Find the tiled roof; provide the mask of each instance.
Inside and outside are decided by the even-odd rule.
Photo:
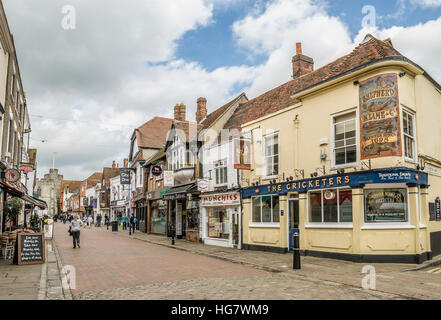
[[[76,190],[79,190],[81,186],[82,182],[83,181],[71,181],[68,186],[69,188],[69,192],[72,193]]]
[[[108,188],[109,186],[110,179],[120,174],[120,168],[116,168],[104,167],[103,169],[103,173],[102,178],[105,182],[105,186],[101,186],[104,188]]]
[[[86,179],[87,181],[87,187],[90,187],[95,185],[100,182],[101,182],[102,178],[102,172],[96,172],[94,173]]]
[[[389,39],[382,41],[371,36],[371,40],[359,44],[351,53],[340,58],[312,72],[289,81],[247,102],[240,105],[224,127],[226,129],[240,128],[242,124],[252,121],[264,116],[278,111],[288,107],[298,102],[290,97],[294,94],[323,82],[351,71],[356,68],[376,60],[388,57],[403,57],[398,51],[393,48]]]
[[[61,182],[60,189],[63,193],[65,186],[69,185],[72,181],[73,180],[62,180]]]
[[[160,117],[155,117],[136,129],[135,130],[138,147],[143,148],[154,148],[161,149],[166,142],[166,138],[167,134],[171,127],[173,119]]]
[[[226,110],[236,102],[241,99],[242,95],[243,96],[247,99],[245,93],[241,93],[241,94],[232,100],[221,107],[210,113],[201,123],[204,127],[205,128],[207,128],[211,126]]]

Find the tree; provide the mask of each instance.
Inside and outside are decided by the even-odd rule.
[[[17,218],[23,208],[23,201],[20,199],[16,197],[12,197],[7,200],[5,205],[4,208],[5,216],[6,216],[8,220],[13,222],[13,225],[16,225],[17,221]]]

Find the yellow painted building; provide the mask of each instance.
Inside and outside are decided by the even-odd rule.
[[[298,231],[300,235],[300,250],[307,255],[371,262],[399,262],[420,263],[441,252],[441,223],[439,213],[439,199],[441,192],[441,87],[419,66],[396,51],[389,39],[382,41],[369,35],[351,53],[314,71],[312,59],[303,55],[299,43],[293,61],[294,79],[240,106],[230,120],[231,128],[235,123],[242,122],[242,137],[250,139],[251,149],[251,170],[242,170],[243,235],[242,248],[286,252],[292,248],[292,234]]]

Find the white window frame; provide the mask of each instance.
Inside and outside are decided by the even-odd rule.
[[[417,151],[416,130],[416,121],[415,112],[412,111],[408,108],[403,105],[402,106],[401,114],[402,136],[403,146],[403,150],[405,161],[411,162],[413,163],[417,163]],[[407,119],[409,114],[412,118],[413,136],[412,136],[404,132],[404,113],[406,113]],[[409,138],[413,140],[412,147],[413,158],[410,158],[406,156],[406,143],[405,138]]]
[[[340,190],[348,191],[353,189],[346,187],[339,187],[337,188],[316,189],[314,190],[308,191],[307,202],[307,224],[304,228],[326,228],[330,227],[341,228],[353,228],[353,222],[340,222],[340,205],[338,200],[339,198],[339,194]],[[336,198],[337,196],[337,222],[324,222],[324,208],[322,204],[321,209],[321,222],[310,222],[310,194],[320,191],[321,193],[321,201],[323,205],[323,194],[325,190],[333,190],[337,190]],[[352,205],[352,220],[354,217],[354,211]]]
[[[280,227],[280,218],[281,220],[280,213],[281,200],[279,194],[268,194],[270,195],[255,196],[251,198],[251,213],[249,226],[252,227]],[[274,196],[278,196],[279,198],[279,214],[278,212],[279,218],[279,222],[262,222],[262,216],[263,212],[262,207],[262,200],[263,196],[271,196],[271,204],[272,202],[272,197]],[[260,214],[260,222],[254,222],[253,220],[254,200],[256,198],[260,198],[261,207]],[[273,217],[274,213],[273,208],[271,208],[271,220],[273,220]]]
[[[351,108],[351,109],[334,114],[331,115],[330,122],[330,135],[331,139],[330,143],[331,157],[331,169],[350,168],[357,167],[359,160],[360,145],[359,138],[360,131],[359,128],[359,123],[358,108]],[[334,122],[334,119],[338,117],[343,116],[350,113],[355,113],[355,138],[356,156],[356,160],[355,162],[337,165],[335,157],[335,125],[338,124]],[[338,123],[349,121],[348,119],[344,121]]]
[[[410,214],[409,210],[410,208],[409,189],[405,183],[400,183],[398,184],[371,184],[364,187],[363,192],[362,200],[363,206],[363,224],[360,229],[362,230],[371,229],[415,229],[416,227],[411,224],[410,219]],[[376,223],[370,222],[365,222],[365,201],[364,190],[369,189],[389,189],[406,189],[407,205],[407,221],[403,222],[380,222]]]
[[[227,159],[223,159],[221,160],[215,161],[213,165],[214,169],[215,176],[214,178],[215,186],[221,186],[228,185],[228,164]],[[219,172],[219,177],[220,177],[222,173],[223,180],[219,179],[219,183],[217,178],[218,176],[218,170]],[[225,178],[224,176],[224,172],[226,168]]]
[[[264,172],[265,174],[264,179],[276,178],[279,177],[280,171],[280,135],[278,131],[263,136],[264,145],[263,154],[264,159],[263,163],[264,167]],[[266,155],[267,143],[267,139],[272,138],[273,138],[276,134],[277,136],[278,152],[277,157],[278,155],[278,163],[277,161],[278,166],[278,170],[277,174],[269,174],[267,171],[267,158],[272,157],[272,166],[274,169],[274,160],[275,154],[268,156]]]

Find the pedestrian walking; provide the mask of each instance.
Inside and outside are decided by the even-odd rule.
[[[90,214],[88,218],[88,222],[89,230],[91,228],[93,223],[93,219],[91,215]]]
[[[127,230],[127,218],[125,214],[123,217],[122,215],[122,218],[123,230]]]
[[[132,228],[132,233],[135,233],[135,219],[134,215],[131,215],[130,220],[130,228]]]
[[[83,224],[81,220],[77,214],[70,224],[70,229],[73,239],[73,248],[76,248],[77,244],[79,249],[80,247],[80,232],[82,224]]]

